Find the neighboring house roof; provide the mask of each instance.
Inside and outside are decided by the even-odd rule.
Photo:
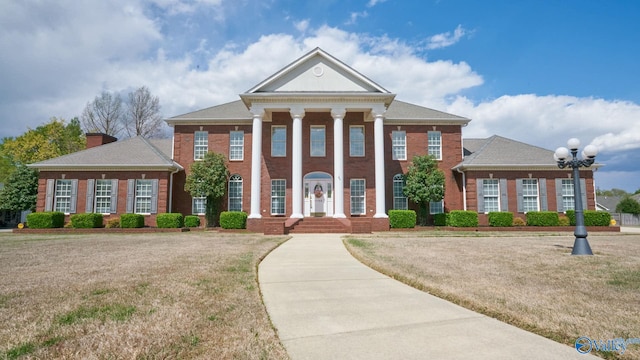
[[[157,139],[149,140],[142,137],[136,137],[99,146],[28,165],[30,167],[41,170],[64,170],[68,171],[81,170],[175,170],[182,170],[183,167],[171,159],[172,139]]]
[[[601,208],[605,211],[613,213],[615,210],[618,204],[623,198],[624,197],[618,196],[597,196],[596,203],[597,201],[597,206]]]
[[[557,163],[553,160],[554,151],[535,146],[499,136],[495,135],[485,139],[463,139],[464,156],[464,160],[453,168],[454,170],[495,169],[520,169],[543,170],[558,170]],[[601,165],[595,164],[591,167],[596,168]]]

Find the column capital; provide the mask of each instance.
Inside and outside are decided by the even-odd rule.
[[[377,118],[383,118],[385,114],[387,109],[383,106],[385,105],[376,105],[371,108],[371,113],[372,117]]]
[[[259,118],[263,118],[265,114],[265,110],[263,106],[258,106],[252,105],[249,110],[252,114],[254,118],[258,117]]]
[[[339,118],[344,118],[344,117],[346,114],[346,109],[344,108],[332,108],[331,111],[331,115],[334,119]]]
[[[305,109],[302,107],[291,107],[290,109],[290,113],[293,119],[294,118],[298,118],[302,119],[305,115]]]

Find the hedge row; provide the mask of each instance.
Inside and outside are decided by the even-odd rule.
[[[35,229],[58,228],[62,228],[64,225],[65,215],[61,212],[35,212],[27,215],[27,227]]]
[[[608,212],[602,211],[588,210],[583,211],[584,221],[584,226],[609,226],[611,221],[611,216]],[[576,224],[575,213],[574,209],[566,211],[566,215],[569,219],[570,225],[575,226]]]

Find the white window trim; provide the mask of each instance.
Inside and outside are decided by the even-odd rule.
[[[243,161],[244,159],[244,131],[240,130],[231,130],[229,134],[229,161]],[[233,145],[232,142],[232,134],[235,134],[233,133],[237,133],[241,134],[241,142],[243,142],[239,145]],[[233,146],[238,147],[241,149],[240,154],[241,154],[240,158],[232,158],[233,151],[231,150],[235,147]]]
[[[501,195],[500,183],[499,179],[482,179],[483,191],[483,201],[485,210],[484,213],[487,214],[494,211],[500,212],[501,210]],[[497,195],[495,195],[496,201],[497,199],[498,209],[496,210],[487,210],[487,198],[490,197],[486,194],[485,187],[485,183],[488,181],[495,181],[497,184]],[[492,197],[493,198],[494,196],[489,196]]]
[[[53,211],[59,211],[65,214],[70,214],[72,197],[72,188],[73,184],[71,179],[58,179],[55,181],[54,192]],[[68,209],[65,209],[65,211],[60,211],[57,207],[59,198],[68,198]],[[58,185],[63,182],[68,184],[68,195],[58,195]]]
[[[111,179],[96,179],[95,183],[94,196],[94,212],[98,213],[97,212],[98,208],[98,199],[101,198],[108,198],[109,200],[109,211],[105,212],[99,212],[104,215],[109,215],[110,213],[112,194],[113,194],[112,181]],[[99,196],[98,193],[98,184],[103,181],[105,181],[108,183],[109,187],[109,195],[105,195]]]
[[[286,157],[287,155],[287,126],[285,125],[272,125],[271,128],[271,157]],[[274,134],[276,129],[284,129],[285,138],[284,143],[284,154],[274,154]]]
[[[401,130],[403,131],[392,131],[392,159],[395,160],[402,161],[406,161],[407,159],[407,142],[406,131]],[[404,134],[403,139],[404,137],[404,143],[403,147],[404,149],[403,154],[404,152],[404,157],[402,158],[398,158],[395,151],[393,150],[398,146],[400,145],[394,145],[395,134]]]
[[[309,143],[310,157],[326,157],[326,126],[322,125],[311,125],[310,128],[309,139]],[[323,147],[322,154],[320,155],[314,155],[313,152],[313,130],[316,129],[322,129],[324,137],[323,136],[322,143]]]
[[[442,132],[440,131],[428,131],[428,136],[427,153],[430,153],[429,148],[431,146],[437,146],[435,145],[431,145],[429,142],[431,133],[432,134],[438,134],[439,144],[437,145],[438,147],[438,155],[434,158],[437,160],[442,160]]]
[[[193,157],[195,161],[201,161],[205,158],[204,157],[208,151],[208,131],[195,131],[194,133],[193,148]],[[204,145],[198,143],[197,140],[197,135],[204,133],[206,137],[206,144]],[[201,158],[199,156],[198,158],[198,153],[197,149],[199,148],[203,148],[205,149],[204,153]]]
[[[350,214],[353,215],[366,215],[366,179],[358,178],[354,179],[350,179]],[[353,206],[353,201],[354,197],[353,192],[353,181],[362,181],[363,187],[363,192],[362,196],[358,196],[358,197],[362,197],[363,204],[361,213],[354,213]]]
[[[525,214],[532,211],[535,212],[540,211],[541,207],[540,200],[540,181],[537,179],[522,179],[522,209]],[[526,205],[525,198],[529,197],[533,197],[534,196],[529,196],[524,194],[525,185],[525,181],[535,181],[536,189],[536,209],[532,210],[528,210],[526,209]]]
[[[227,209],[230,211],[242,211],[243,209],[243,179],[240,175],[234,174],[229,178],[228,187],[228,195],[229,193],[228,200]],[[232,183],[236,183],[235,184],[239,183],[240,185],[240,196],[238,197],[231,197],[231,187]],[[231,207],[231,200],[234,199],[239,199],[240,201],[240,210],[235,210],[237,209],[232,210]]]
[[[193,197],[192,200],[192,215],[205,215],[206,211],[206,197]],[[204,200],[204,206],[205,204],[204,211],[202,212],[197,212],[197,213],[193,210],[195,210],[195,201],[200,199]]]
[[[350,153],[349,156],[352,157],[365,157],[366,155],[366,143],[365,138],[366,140],[365,131],[365,127],[362,125],[353,125],[349,126],[349,149]],[[354,128],[361,128],[363,137],[362,142],[362,154],[360,155],[354,155],[352,150],[352,146],[351,129],[353,129]]]
[[[396,196],[396,194],[395,190],[396,184],[401,183],[402,187],[403,190],[406,185],[404,179],[401,174],[397,174],[393,176],[392,184],[393,206],[394,210],[404,210],[408,209],[408,199],[404,194],[401,196]],[[396,207],[396,199],[404,199],[404,208],[400,209]]]
[[[136,179],[135,182],[134,196],[133,201],[134,201],[133,206],[133,212],[137,214],[147,215],[151,214],[153,198],[153,181],[149,179]],[[138,195],[138,182],[143,182],[141,181],[148,182],[149,182],[150,190],[151,188],[150,193],[148,196],[144,196]],[[144,198],[148,198],[149,204],[149,212],[139,212],[138,209],[138,198]]]
[[[270,210],[270,214],[275,216],[279,216],[286,215],[286,179],[272,179],[271,181],[271,185]],[[284,190],[284,194],[281,196],[273,196],[274,181],[282,182],[282,185]],[[273,200],[276,198],[281,198],[283,202],[283,212],[281,213],[274,213]]]

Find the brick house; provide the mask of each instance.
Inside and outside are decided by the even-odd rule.
[[[567,184],[571,171],[558,169],[553,160],[553,152],[497,136],[486,139],[462,140],[462,129],[470,119],[397,100],[395,95],[317,47],[241,95],[239,100],[173,117],[166,120],[174,130],[173,140],[148,140],[137,138],[111,143],[112,139],[89,134],[87,142],[95,146],[83,151],[31,165],[41,171],[37,210],[63,209],[72,212],[99,211],[111,214],[138,212],[148,214],[147,224],[153,224],[156,213],[203,214],[204,199],[192,197],[183,190],[190,165],[209,151],[225,154],[231,176],[223,208],[248,212],[248,228],[257,232],[282,233],[315,222],[325,230],[350,231],[389,230],[388,210],[413,208],[402,193],[402,178],[414,155],[434,155],[446,176],[444,201],[429,204],[431,213],[462,209],[487,211],[511,211],[517,214],[535,210],[566,210],[574,188]],[[593,172],[583,170],[585,203],[589,209],[595,209]],[[104,187],[111,178],[111,203],[107,204]]]

